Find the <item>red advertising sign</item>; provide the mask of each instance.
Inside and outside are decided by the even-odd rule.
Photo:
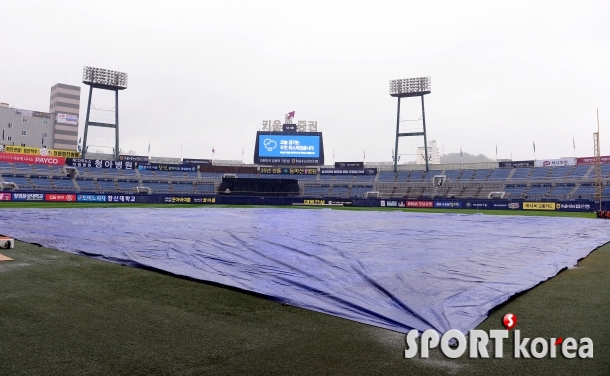
[[[12,153],[8,153],[4,152],[0,154],[0,161],[3,162],[24,163],[27,164],[41,164],[57,166],[61,166],[65,165],[65,157],[43,156],[39,155],[35,155]]]
[[[406,207],[417,208],[432,208],[433,206],[433,201],[406,201]]]
[[[52,201],[59,202],[57,201],[64,202],[76,202],[76,195],[72,194],[45,194],[45,201]]]
[[[12,199],[11,193],[8,193],[0,192],[0,201],[11,201]]]
[[[583,158],[578,158],[576,159],[577,163],[577,165],[589,165],[594,164],[596,158],[592,157],[585,157]],[[600,159],[601,163],[610,163],[610,156],[601,156]]]

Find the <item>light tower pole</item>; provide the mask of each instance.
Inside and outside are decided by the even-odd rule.
[[[90,86],[83,140],[82,157],[86,158],[88,129],[89,126],[106,127],[115,129],[115,151],[114,153],[115,161],[119,161],[119,114],[118,91],[126,89],[128,80],[127,73],[85,66],[83,69],[83,83]],[[95,122],[89,121],[93,88],[115,91],[115,124]]]
[[[431,93],[431,82],[430,77],[419,77],[421,78],[399,79],[390,81],[390,96],[398,98],[395,145],[394,150],[394,172],[397,172],[398,146],[399,137],[404,137],[423,136],[424,140],[424,156],[426,168],[426,171],[429,171],[427,146],[427,140],[425,116],[424,95]],[[401,98],[410,97],[414,97],[415,96],[420,96],[421,100],[423,127],[423,131],[415,132],[400,133],[400,106]]]

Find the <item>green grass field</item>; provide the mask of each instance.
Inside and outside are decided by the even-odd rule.
[[[386,330],[319,313],[277,303],[247,292],[173,276],[165,273],[128,267],[79,256],[18,241],[14,249],[0,251],[15,260],[0,263],[0,375],[328,375],[519,375],[609,375],[610,369],[610,244],[601,247],[572,268],[497,307],[478,329],[502,329],[501,318],[510,311],[519,318],[517,327],[527,337],[591,337],[594,343],[594,359],[565,359],[560,353],[556,359],[512,359],[512,343],[505,341],[505,357],[500,359],[448,359],[434,349],[429,359],[404,359],[404,335]]]

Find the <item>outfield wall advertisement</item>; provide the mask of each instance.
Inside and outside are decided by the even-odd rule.
[[[0,192],[0,201],[78,202],[125,203],[157,203],[180,204],[213,204],[236,205],[339,205],[359,207],[375,207],[419,209],[423,208],[450,209],[510,210],[564,211],[581,212],[592,212],[600,206],[593,201],[554,201],[550,202],[522,201],[484,200],[394,200],[372,198],[362,199],[283,197],[251,197],[224,195],[220,196],[208,195],[199,195],[135,194],[127,195],[60,193],[38,192]]]

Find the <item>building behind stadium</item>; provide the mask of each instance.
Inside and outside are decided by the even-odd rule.
[[[42,147],[67,150],[77,150],[78,136],[78,119],[80,103],[80,87],[58,83],[51,88],[49,112],[30,110],[11,106],[7,103],[0,103],[0,127],[2,131],[1,144],[5,145],[29,147]]]

